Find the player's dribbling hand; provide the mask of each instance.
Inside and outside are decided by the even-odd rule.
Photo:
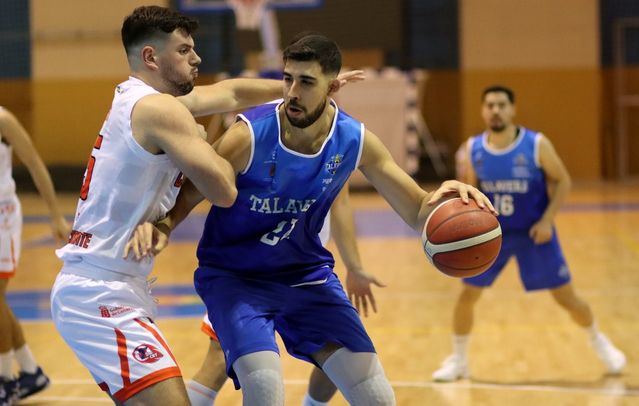
[[[151,257],[157,255],[168,245],[169,238],[169,234],[154,225],[154,224],[147,222],[137,226],[132,236],[125,246],[123,258],[127,258],[132,250],[133,252],[135,260],[140,260],[147,256]]]
[[[373,284],[379,287],[385,287],[386,285],[377,280],[374,276],[363,271],[351,270],[347,272],[346,281],[346,288],[349,298],[358,311],[366,317],[368,316],[368,304],[370,303],[372,310],[376,313],[377,311],[375,299],[370,286]]]
[[[546,243],[550,241],[552,237],[552,223],[542,219],[533,225],[529,231],[529,237],[533,240],[535,244],[542,244]]]
[[[493,206],[488,197],[483,194],[483,193],[473,186],[453,180],[449,180],[443,182],[439,188],[434,192],[427,203],[430,207],[443,198],[451,195],[458,194],[464,203],[468,203],[470,197],[475,200],[480,208],[488,208],[494,215],[498,215],[497,211]]]
[[[346,84],[365,80],[365,76],[364,71],[360,70],[353,70],[351,71],[347,71],[342,73],[337,76],[337,80],[339,81],[339,89],[343,88]]]

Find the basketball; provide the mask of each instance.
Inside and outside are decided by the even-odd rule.
[[[496,217],[486,209],[481,209],[474,200],[470,199],[468,204],[464,204],[461,198],[454,198],[440,203],[430,214],[426,221],[422,235],[422,240],[424,251],[433,265],[444,274],[454,277],[470,277],[478,275],[487,270],[495,261],[500,251],[502,238],[501,227]]]

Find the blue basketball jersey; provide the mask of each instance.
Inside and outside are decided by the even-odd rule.
[[[545,175],[539,164],[538,145],[540,134],[520,126],[518,130],[518,135],[513,144],[502,150],[496,150],[488,145],[488,134],[484,133],[471,138],[471,161],[476,174],[480,190],[489,197],[500,214],[498,218],[504,232],[513,231],[526,231],[541,218],[549,203]]]
[[[310,156],[288,149],[281,140],[281,128],[278,112],[281,102],[259,106],[237,117],[247,123],[252,135],[252,153],[247,166],[237,177],[238,198],[231,208],[213,207],[208,215],[197,252],[200,265],[211,273],[228,272],[240,273],[247,278],[264,279],[290,284],[296,284],[323,280],[331,274],[334,263],[331,253],[322,246],[318,235],[333,201],[359,163],[363,144],[364,126],[332,104],[336,111],[331,129],[319,152]]]

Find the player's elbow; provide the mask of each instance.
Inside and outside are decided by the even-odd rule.
[[[215,206],[226,208],[230,207],[234,204],[238,194],[238,191],[235,185],[229,184],[230,185],[225,185],[219,193],[217,198],[212,202]]]
[[[569,174],[566,173],[566,174],[564,178],[564,182],[566,191],[570,191],[572,188],[572,180]]]
[[[571,190],[572,186],[572,180],[570,175],[568,171],[566,170],[562,170],[559,177],[559,182],[558,182],[561,188],[565,190],[566,192]]]

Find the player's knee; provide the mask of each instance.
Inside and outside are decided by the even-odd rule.
[[[575,294],[571,292],[569,293],[557,291],[553,291],[553,297],[558,305],[568,310],[575,309],[581,306],[583,303],[580,298],[578,298]]]
[[[275,406],[284,405],[284,387],[282,377],[279,371],[272,369],[256,369],[243,376],[238,376],[241,384],[244,400],[244,404],[250,405],[257,404],[268,406]]]
[[[352,405],[361,405],[390,406],[396,404],[393,390],[382,369],[375,374],[351,388],[345,395]]]
[[[458,298],[458,305],[465,306],[472,306],[477,302],[481,295],[482,289],[480,288],[465,286]]]

